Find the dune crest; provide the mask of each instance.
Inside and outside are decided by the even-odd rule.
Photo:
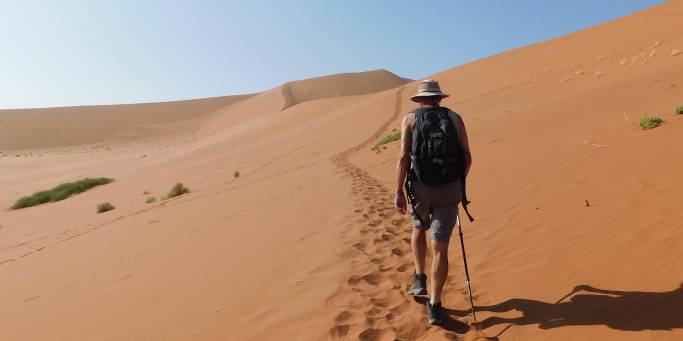
[[[282,85],[281,90],[285,99],[285,103],[282,109],[283,110],[303,102],[325,98],[368,94],[398,87],[411,81],[411,80],[400,77],[386,70],[381,69],[377,70],[354,73],[344,73],[289,82]]]

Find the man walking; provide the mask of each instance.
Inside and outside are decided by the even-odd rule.
[[[408,291],[413,295],[427,295],[427,276],[425,272],[426,238],[428,229],[433,255],[431,293],[427,306],[428,321],[432,325],[440,325],[445,322],[446,314],[441,305],[442,290],[448,274],[448,251],[449,241],[458,216],[458,205],[463,198],[464,179],[468,173],[472,163],[464,122],[458,114],[440,105],[441,100],[449,96],[442,92],[436,80],[425,80],[420,83],[417,94],[410,98],[421,106],[403,117],[401,129],[401,147],[400,156],[397,166],[397,183],[395,203],[398,210],[404,215],[407,210],[407,199],[409,199],[413,212],[413,226],[411,242],[415,263],[415,272],[413,282]]]

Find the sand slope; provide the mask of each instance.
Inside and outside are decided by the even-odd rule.
[[[408,219],[391,208],[397,143],[377,152],[369,149],[380,137],[398,127],[401,115],[415,106],[408,98],[418,86],[383,71],[333,76],[293,82],[227,105],[216,105],[206,117],[141,143],[135,133],[130,143],[104,138],[103,148],[85,148],[78,139],[56,153],[46,149],[19,151],[20,157],[0,155],[0,206],[8,207],[21,195],[86,176],[111,176],[117,181],[64,201],[23,210],[0,212],[0,339],[15,340],[458,340],[463,339],[522,340],[677,340],[683,337],[682,255],[681,250],[683,147],[678,142],[683,131],[683,118],[669,114],[682,102],[683,56],[670,55],[671,49],[683,49],[683,1],[673,1],[607,24],[547,42],[511,51],[434,75],[452,96],[444,104],[460,111],[468,126],[475,163],[469,183],[476,223],[464,225],[476,302],[480,305],[481,332],[474,330],[466,299],[457,235],[453,237],[451,268],[444,301],[453,318],[444,328],[427,327],[423,305],[404,292],[412,271]],[[193,192],[174,199],[145,204],[147,197],[161,197],[179,180]],[[644,112],[663,116],[665,125],[650,131],[639,130],[637,117]],[[95,214],[96,203],[110,201],[118,208],[104,214]],[[39,146],[17,136],[16,149],[52,146],[54,141]],[[134,126],[128,117],[120,127]],[[24,120],[16,129],[29,129]]]
[[[519,49],[434,75],[452,96],[445,104],[461,112],[468,126],[475,162],[470,182],[470,195],[478,222],[464,225],[477,303],[492,307],[480,314],[486,336],[503,339],[542,340],[679,340],[682,336],[683,291],[679,289],[683,264],[681,223],[683,217],[677,203],[682,200],[683,146],[678,142],[683,131],[683,119],[672,115],[673,109],[683,101],[679,90],[683,76],[683,59],[669,53],[683,44],[683,28],[679,24],[683,2],[676,1],[591,29],[542,44]],[[393,184],[393,168],[399,147],[395,144],[377,154],[366,149],[353,160],[390,188]],[[455,318],[466,315],[468,306],[458,245],[450,252],[454,259],[446,303]],[[439,339],[450,332],[433,330],[408,335],[402,321],[378,328],[381,335],[407,335],[417,339]],[[642,131],[637,124],[642,113],[661,116],[667,123],[651,131]],[[575,286],[586,285],[611,291],[579,291],[567,297]],[[388,128],[398,128],[398,118]],[[365,270],[364,275],[381,273]],[[411,105],[404,96],[403,104]]]

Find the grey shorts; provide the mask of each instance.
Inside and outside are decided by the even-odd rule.
[[[416,200],[413,211],[413,224],[415,228],[425,230],[430,229],[428,236],[432,239],[439,242],[448,243],[455,225],[458,213],[458,204],[460,203],[462,194],[459,181],[449,184],[441,186],[433,186],[427,185],[416,180],[412,184],[412,188],[413,194]],[[417,218],[416,213],[421,217],[424,224]]]

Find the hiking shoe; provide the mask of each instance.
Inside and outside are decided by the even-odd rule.
[[[428,321],[429,325],[433,325],[440,326],[445,322],[446,318],[446,313],[443,309],[440,302],[434,305],[433,306],[429,300],[426,305],[427,309]]]
[[[417,295],[427,295],[427,288],[426,284],[427,278],[426,274],[418,275],[419,274],[414,274],[414,276],[412,284],[408,290],[409,294],[416,296]]]

